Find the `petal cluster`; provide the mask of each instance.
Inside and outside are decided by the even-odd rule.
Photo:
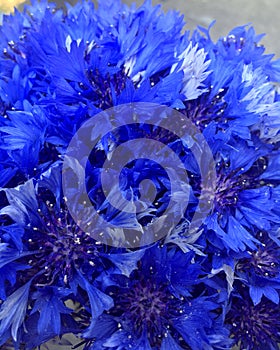
[[[33,349],[56,337],[71,333],[81,340],[81,347],[87,350],[206,350],[231,349],[235,344],[246,350],[278,349],[280,341],[280,312],[279,301],[280,279],[280,61],[274,60],[259,43],[263,35],[256,35],[253,27],[239,26],[215,43],[211,38],[210,29],[199,28],[192,33],[183,31],[184,18],[174,10],[164,14],[160,8],[146,1],[139,7],[125,5],[116,0],[100,1],[98,8],[86,0],[62,10],[44,0],[40,2],[34,1],[21,12],[3,16],[3,22],[0,28],[0,346]],[[175,192],[176,202],[173,210],[182,217],[160,240],[134,248],[106,244],[80,225],[71,215],[63,189],[63,163],[69,143],[81,126],[92,117],[101,135],[103,126],[98,124],[98,114],[113,107],[143,102],[163,106],[181,113],[181,120],[192,123],[211,150],[215,171],[208,175],[216,181],[202,181],[201,168],[205,174],[211,159],[195,159],[204,146],[186,133],[182,139],[160,126],[161,114],[157,125],[141,123],[122,125],[104,136],[94,147],[87,162],[85,181],[90,201],[103,220],[115,226],[112,232],[123,239],[123,227],[140,231],[156,222],[159,230],[165,227],[165,211],[169,203],[173,186],[166,170],[153,159],[139,158],[128,162],[120,173],[118,189],[114,185],[106,195],[102,189],[101,176],[104,162],[114,156],[114,150],[131,140],[144,138],[162,143],[180,159],[189,177],[188,181],[179,185],[185,190]],[[111,205],[117,189],[121,191],[124,200],[136,209],[136,202],[141,203],[141,212],[120,210]],[[198,226],[190,225],[196,214],[206,217]],[[150,184],[143,193],[141,186],[147,179]],[[147,199],[150,193],[155,194],[152,200]]]

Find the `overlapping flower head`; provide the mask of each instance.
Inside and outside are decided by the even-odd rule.
[[[215,43],[210,36],[210,29],[199,28],[192,34],[183,32],[183,17],[177,12],[164,13],[148,1],[138,8],[126,6],[114,0],[101,2],[97,8],[90,2],[83,2],[63,10],[44,1],[27,6],[23,11],[4,17],[0,33],[0,156],[1,160],[0,177],[1,194],[0,211],[0,345],[32,349],[57,336],[72,332],[81,339],[81,348],[92,350],[126,350],[229,349],[236,343],[243,349],[277,349],[280,342],[279,303],[280,275],[279,227],[280,173],[280,100],[279,96],[280,62],[267,55],[252,27],[238,27]],[[181,159],[189,177],[188,182],[180,184],[187,190],[176,192],[176,210],[182,217],[161,239],[135,247],[106,244],[80,225],[71,214],[63,188],[63,164],[69,143],[82,125],[90,119],[101,135],[100,112],[137,103],[160,105],[179,114],[187,126],[191,121],[211,151],[211,156],[197,159],[194,151],[200,144],[187,130],[181,139],[166,129],[160,127],[160,122],[154,125],[142,123],[127,125],[105,135],[91,152],[86,166],[86,185],[91,203],[104,219],[115,226],[114,235],[122,240],[122,228],[144,228],[155,223],[159,229],[164,227],[164,213],[171,195],[172,185],[166,169],[152,159],[142,158],[136,159],[125,166],[119,177],[119,188],[124,198],[133,203],[141,198],[144,211],[129,213],[112,209],[108,199],[114,197],[115,187],[106,197],[99,177],[104,163],[122,143],[139,138],[154,139],[164,144]],[[140,185],[145,179],[152,180],[155,199],[145,204],[145,193],[140,193]],[[205,220],[197,227],[190,224],[196,213],[201,213]],[[214,163],[214,181],[202,181],[202,172],[213,176],[210,160]],[[176,121],[170,118],[170,125]]]

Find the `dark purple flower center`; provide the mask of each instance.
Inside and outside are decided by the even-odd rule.
[[[213,187],[205,189],[204,190],[209,200],[213,200],[214,205],[217,210],[222,211],[227,208],[233,207],[237,204],[240,192],[245,189],[249,187],[249,184],[246,176],[241,175],[237,176],[233,173],[225,174],[227,173],[219,172],[217,174],[217,180],[215,185],[213,182]]]
[[[148,278],[147,280],[138,280],[132,287],[119,289],[114,292],[116,300],[114,308],[109,311],[110,314],[116,316],[117,319],[120,320],[119,327],[140,337],[144,333],[145,333],[152,347],[159,348],[163,338],[168,331],[171,330],[172,326],[170,318],[180,314],[179,308],[180,303],[168,290],[166,285],[157,284]],[[180,340],[178,334],[174,335]]]
[[[168,297],[165,292],[164,288],[158,288],[150,282],[139,282],[133,289],[129,290],[125,296],[121,299],[121,303],[127,311],[125,313],[128,318],[132,320],[136,329],[141,330],[145,327],[149,331],[154,334],[161,334],[162,329],[163,327],[162,320],[165,316],[168,308]]]
[[[218,123],[222,131],[228,127],[228,120],[224,117],[224,112],[227,107],[227,104],[224,97],[228,89],[221,88],[217,94],[211,99],[211,102],[208,101],[208,94],[204,94],[197,99],[186,103],[186,109],[181,112],[186,114],[189,119],[202,131],[207,127],[209,123],[214,121]]]
[[[247,174],[243,173],[237,174],[233,172],[228,174],[222,171],[218,171],[217,182],[215,192],[215,200],[216,208],[222,209],[225,207],[232,206],[236,205],[237,201],[238,201],[239,193],[244,190],[252,187],[256,181],[249,178]]]
[[[231,34],[226,37],[224,37],[222,42],[223,42],[224,47],[229,50],[231,49],[235,50],[233,51],[236,55],[237,52],[239,54],[242,50],[244,47],[246,42],[245,38],[241,36],[240,37],[233,35],[235,34]]]
[[[265,344],[270,343],[273,341],[279,343],[280,341],[280,313],[279,306],[264,298],[258,305],[254,306],[248,294],[245,298],[234,298],[232,304],[231,310],[227,317],[227,321],[233,326],[233,332],[235,337],[236,343],[241,343],[241,348],[250,350],[261,349],[266,349]]]
[[[258,250],[250,252],[251,258],[249,259],[242,259],[238,262],[237,269],[243,271],[248,271],[252,270],[258,275],[264,277],[275,277],[279,275],[280,271],[280,249],[278,245],[271,239],[269,237],[266,233],[260,232],[255,237],[262,243],[258,246]]]
[[[218,211],[222,211],[227,208],[235,207],[239,199],[239,196],[242,191],[253,188],[258,188],[267,185],[265,181],[259,180],[259,177],[265,169],[267,160],[261,156],[252,166],[249,170],[246,171],[242,168],[238,168],[234,170],[229,171],[230,164],[225,162],[217,162],[217,179],[215,184],[213,184],[213,187],[206,189],[205,193],[214,200],[215,207]],[[272,184],[268,184],[269,186]]]
[[[44,284],[50,285],[57,279],[62,280],[66,285],[71,278],[74,268],[80,268],[84,266],[94,266],[96,257],[96,243],[88,234],[81,230],[69,215],[67,209],[61,209],[58,213],[53,203],[47,202],[46,210],[38,209],[42,221],[42,225],[32,228],[33,232],[33,238],[29,238],[28,243],[30,250],[39,250],[35,267],[46,270],[43,276]]]
[[[103,110],[111,107],[115,105],[114,96],[119,96],[121,92],[125,89],[127,79],[129,79],[124,71],[120,71],[114,74],[106,74],[105,76],[101,75],[98,69],[93,70],[89,70],[87,74],[90,82],[92,86],[94,93],[93,99],[99,102],[97,107]],[[87,88],[81,83],[80,84],[81,94],[86,96],[87,94],[86,92]]]

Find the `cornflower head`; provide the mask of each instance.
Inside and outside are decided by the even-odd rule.
[[[235,343],[246,349],[276,349],[279,342],[279,295],[280,151],[280,99],[279,94],[280,62],[267,55],[253,27],[239,26],[214,43],[209,29],[199,28],[192,33],[183,31],[184,18],[176,11],[164,12],[146,0],[141,7],[123,5],[120,1],[100,1],[97,9],[92,2],[83,1],[63,9],[44,0],[3,16],[0,33],[0,346],[33,349],[58,336],[73,332],[81,341],[81,347],[88,350],[129,350],[230,349]]]

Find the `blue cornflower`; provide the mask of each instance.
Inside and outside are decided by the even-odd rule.
[[[1,145],[1,149],[6,151],[18,172],[26,178],[36,173],[37,167],[39,167],[41,171],[47,166],[52,159],[43,159],[43,148],[47,146],[47,132],[48,122],[45,113],[40,108],[27,105],[26,108],[20,111],[11,111],[7,112],[6,119],[0,127],[0,132],[2,132]]]
[[[272,302],[265,297],[259,304],[254,305],[248,294],[248,290],[243,286],[238,286],[236,295],[234,295],[231,301],[229,313],[227,315],[227,322],[230,324],[235,343],[240,345],[242,349],[251,350],[255,350],[269,349],[276,350],[280,347],[278,345],[280,340],[279,335],[280,331],[279,316],[279,305]]]
[[[174,10],[166,14],[146,0],[139,8],[111,0],[100,2],[98,8],[86,0],[62,10],[44,0],[4,18],[0,30],[0,317],[0,345],[5,347],[12,341],[15,348],[32,349],[58,335],[73,333],[80,337],[85,350],[129,350],[230,349],[234,341],[245,349],[276,349],[279,338],[280,241],[279,236],[280,210],[279,134],[280,95],[277,86],[280,79],[280,61],[272,61],[272,55],[266,55],[253,28],[246,26],[235,28],[225,37],[213,43],[209,29],[200,28],[192,34],[182,32],[184,25],[183,17]],[[180,139],[159,124],[151,125],[138,123],[120,126],[102,137],[90,153],[86,168],[86,187],[91,204],[115,229],[102,232],[121,236],[123,225],[141,231],[159,218],[159,229],[165,222],[165,211],[170,199],[173,185],[166,170],[157,162],[148,158],[133,159],[120,171],[119,186],[113,186],[108,196],[102,190],[101,175],[105,161],[114,156],[114,150],[131,140],[144,138],[162,143],[179,157],[189,177],[182,190],[177,192],[174,210],[182,216],[159,242],[137,248],[111,247],[96,239],[94,233],[80,227],[71,215],[62,188],[62,166],[69,143],[84,122],[92,117],[100,135],[104,126],[99,124],[98,113],[112,107],[141,102],[163,105],[180,111],[181,121],[191,121],[197,128],[197,135]],[[196,141],[202,137],[207,141],[213,155],[214,166],[208,177],[216,181],[202,181],[201,169],[209,169],[209,159],[197,158],[204,146]],[[129,202],[135,210],[128,212],[114,207],[111,201],[118,187],[125,203]],[[146,179],[154,196],[151,201],[140,188]],[[190,226],[195,213],[206,218],[198,227]],[[128,149],[132,153],[141,150],[140,145]],[[136,201],[141,203],[142,212],[136,212]],[[110,190],[111,178],[104,176],[106,182]],[[167,117],[162,112],[158,119]]]
[[[60,165],[56,164],[45,173],[36,181],[32,179],[17,187],[5,189],[5,194],[9,205],[3,207],[0,214],[6,218],[1,230],[0,257],[1,275],[0,282],[3,301],[0,312],[0,326],[1,344],[5,343],[6,337],[11,336],[16,344],[20,344],[24,335],[22,329],[25,318],[37,320],[38,346],[43,338],[46,331],[51,337],[61,333],[63,328],[72,326],[62,323],[63,314],[69,314],[74,311],[64,305],[65,299],[72,299],[71,295],[76,295],[78,286],[89,293],[93,308],[97,314],[112,305],[111,299],[91,283],[104,269],[105,265],[101,262],[103,253],[89,234],[80,230],[69,215],[61,194],[61,174]],[[8,291],[5,281],[9,281],[11,287]],[[18,270],[25,271],[18,276]]]
[[[275,225],[279,223],[278,206],[275,200],[275,195],[278,191],[276,186],[268,181],[263,181],[262,177],[265,173],[268,150],[264,147],[257,150],[253,147],[248,147],[243,143],[243,153],[234,147],[230,152],[224,152],[219,162],[217,162],[217,181],[214,188],[209,189],[209,195],[214,197],[214,203],[215,209],[206,221],[208,229],[213,230],[220,239],[221,237],[226,247],[236,251],[244,250],[244,244],[253,249],[258,238],[254,237],[255,228],[262,230],[269,230]],[[240,146],[243,142],[239,141]],[[253,235],[249,232],[253,232]]]
[[[221,345],[228,349],[231,343],[229,339],[227,343],[222,340],[227,332],[226,328],[221,327],[219,312],[221,306],[218,302],[218,297],[212,291],[212,295],[202,295],[206,292],[199,288],[200,279],[203,273],[199,264],[194,261],[194,253],[185,254],[175,249],[169,249],[156,245],[146,250],[144,255],[138,263],[138,267],[131,275],[126,277],[113,271],[104,282],[107,292],[114,300],[114,306],[97,319],[96,327],[85,336],[94,338],[93,342],[89,341],[85,349],[145,349],[218,349]],[[195,292],[198,287],[200,296]],[[98,331],[101,325],[102,332]]]
[[[245,282],[243,283],[249,286],[249,292],[252,300],[255,305],[259,303],[263,296],[277,304],[279,303],[280,275],[279,261],[280,255],[280,248],[278,244],[274,242],[274,240],[270,238],[268,234],[264,232],[258,232],[257,236],[260,242],[256,251],[248,251],[249,256],[239,260],[236,267],[236,272],[238,277]]]

